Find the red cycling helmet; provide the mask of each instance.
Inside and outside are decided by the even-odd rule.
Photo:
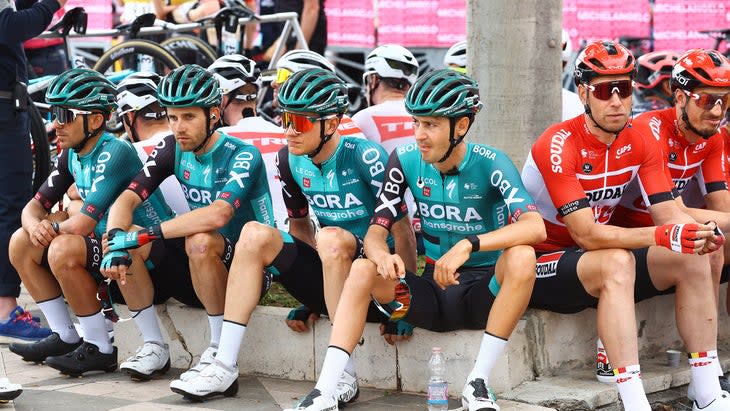
[[[637,64],[636,87],[640,89],[651,89],[657,87],[663,80],[671,78],[672,70],[680,55],[679,53],[672,51],[655,51],[640,56],[637,60]]]
[[[678,88],[689,91],[701,86],[718,87],[730,87],[730,61],[720,53],[714,50],[694,49],[686,52],[681,56],[673,67],[670,85],[673,91]]]
[[[635,76],[635,59],[631,52],[618,42],[604,40],[591,42],[581,51],[576,60],[574,75],[574,81],[576,85],[589,83],[592,79],[600,76],[621,75],[629,75],[632,80]]]

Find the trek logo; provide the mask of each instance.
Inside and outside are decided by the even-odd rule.
[[[464,215],[462,217],[462,209],[457,206],[437,204],[430,205],[420,202],[422,203],[418,203],[420,213],[423,218],[430,218],[442,220],[446,220],[462,222],[482,221],[482,218],[474,207],[469,207],[464,211]]]
[[[621,185],[623,186],[607,187],[597,190],[586,192],[586,196],[587,196],[590,203],[595,203],[602,200],[613,200],[621,198],[625,185]]]
[[[617,159],[619,159],[624,155],[630,152],[632,148],[630,143],[628,145],[621,147],[618,149],[617,149],[615,157]]]
[[[287,145],[287,141],[283,134],[284,133],[272,133],[250,132],[237,131],[235,132],[228,132],[228,134],[244,141],[257,147],[262,154],[273,153],[278,152],[283,147]]]
[[[339,134],[344,136],[362,133],[361,129],[348,117],[343,117],[340,122],[338,129]]]
[[[536,268],[536,278],[543,278],[552,277],[556,275],[557,271],[557,265],[559,260],[565,252],[561,251],[559,252],[551,253],[542,255],[537,259]]]
[[[406,116],[371,116],[381,137],[381,143],[392,139],[414,137],[414,129],[412,117]]]
[[[561,164],[562,164],[562,156],[565,140],[572,134],[564,129],[562,129],[551,137],[550,150],[550,160],[552,164],[551,170],[555,173],[562,173],[563,171]]]
[[[517,187],[513,187],[511,183],[504,177],[503,173],[499,170],[495,170],[490,177],[490,181],[493,187],[498,188],[503,197],[505,203],[511,210],[511,205],[514,203],[521,203],[525,201],[524,199],[516,196],[518,189]]]
[[[343,200],[338,194],[322,194],[306,195],[309,204],[320,208],[335,209],[347,209],[363,205],[363,202],[356,197],[353,193],[346,193]]]

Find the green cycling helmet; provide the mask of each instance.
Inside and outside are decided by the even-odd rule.
[[[176,107],[180,108],[189,107],[198,107],[207,108],[221,105],[222,95],[220,89],[219,83],[215,77],[209,72],[200,66],[193,64],[188,64],[179,67],[172,71],[162,79],[159,85],[157,93],[158,101],[162,107]]]
[[[347,87],[343,81],[333,73],[319,68],[311,68],[297,72],[287,79],[279,90],[278,95],[278,101],[281,108],[286,111],[315,113],[322,116],[332,114],[344,114],[348,109]]]
[[[450,69],[442,69],[426,74],[419,79],[408,92],[405,99],[406,110],[413,116],[429,116],[454,118],[473,115],[479,112],[483,106],[479,96],[479,90],[477,82],[467,76]]]
[[[73,68],[62,73],[53,80],[47,89],[45,97],[48,104],[56,106],[61,106],[85,110],[99,110],[108,113],[116,109],[117,107],[115,86],[99,72],[86,68]]]

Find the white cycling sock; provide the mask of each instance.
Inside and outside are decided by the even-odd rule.
[[[638,364],[615,369],[616,381],[620,397],[624,405],[624,409],[628,410],[645,411],[651,411],[651,407],[645,393],[641,378],[640,367]],[[616,372],[618,369],[618,375]]]
[[[691,381],[694,387],[695,393],[695,401],[699,408],[704,408],[721,394],[721,389],[717,375],[717,365],[715,365],[717,354],[717,350],[712,350],[707,352],[689,353],[689,362],[691,370]]]
[[[354,353],[349,356],[348,361],[345,367],[345,371],[349,373],[350,375],[354,376],[356,375],[356,371],[354,362],[353,357],[354,357]]]
[[[81,339],[74,326],[62,295],[54,299],[41,302],[37,304],[46,318],[52,331],[57,333],[63,342],[69,343],[73,343],[77,342]]]
[[[237,359],[240,348],[246,329],[246,325],[226,320],[227,321],[223,321],[221,335],[220,339],[222,342],[219,346],[215,359],[222,363],[227,367],[234,368],[237,362]]]
[[[110,354],[113,352],[113,347],[109,339],[106,327],[105,319],[102,313],[99,312],[92,315],[83,317],[77,316],[84,334],[84,341],[96,345],[101,353]]]
[[[315,387],[317,389],[324,395],[333,395],[336,391],[337,387],[337,383],[345,368],[350,355],[345,350],[335,346],[329,346],[327,350],[321,373],[319,378]]]
[[[482,341],[478,355],[473,368],[468,377],[467,382],[477,378],[482,378],[487,386],[488,384],[488,378],[491,371],[499,357],[501,356],[507,344],[507,340],[497,337],[485,332]]]
[[[164,346],[164,342],[159,325],[156,310],[153,304],[140,311],[131,311],[137,326],[142,334],[145,343],[150,342],[156,342],[163,346]]]
[[[223,324],[223,315],[218,315],[214,316],[208,315],[208,319],[211,333],[210,344],[211,347],[218,347],[220,342],[222,326]]]

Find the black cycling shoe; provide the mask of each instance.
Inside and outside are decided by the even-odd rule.
[[[13,343],[9,345],[9,350],[14,353],[22,357],[24,361],[34,362],[39,363],[44,361],[47,357],[63,355],[71,352],[81,345],[82,341],[81,338],[78,342],[72,343],[65,343],[59,336],[59,334],[55,332],[45,338],[33,343]]]
[[[117,347],[113,347],[113,352],[110,354],[101,353],[96,345],[84,341],[80,346],[73,351],[66,354],[47,358],[45,362],[48,366],[58,370],[62,373],[73,377],[77,377],[88,371],[98,371],[113,372],[118,368],[117,360],[118,356]]]

